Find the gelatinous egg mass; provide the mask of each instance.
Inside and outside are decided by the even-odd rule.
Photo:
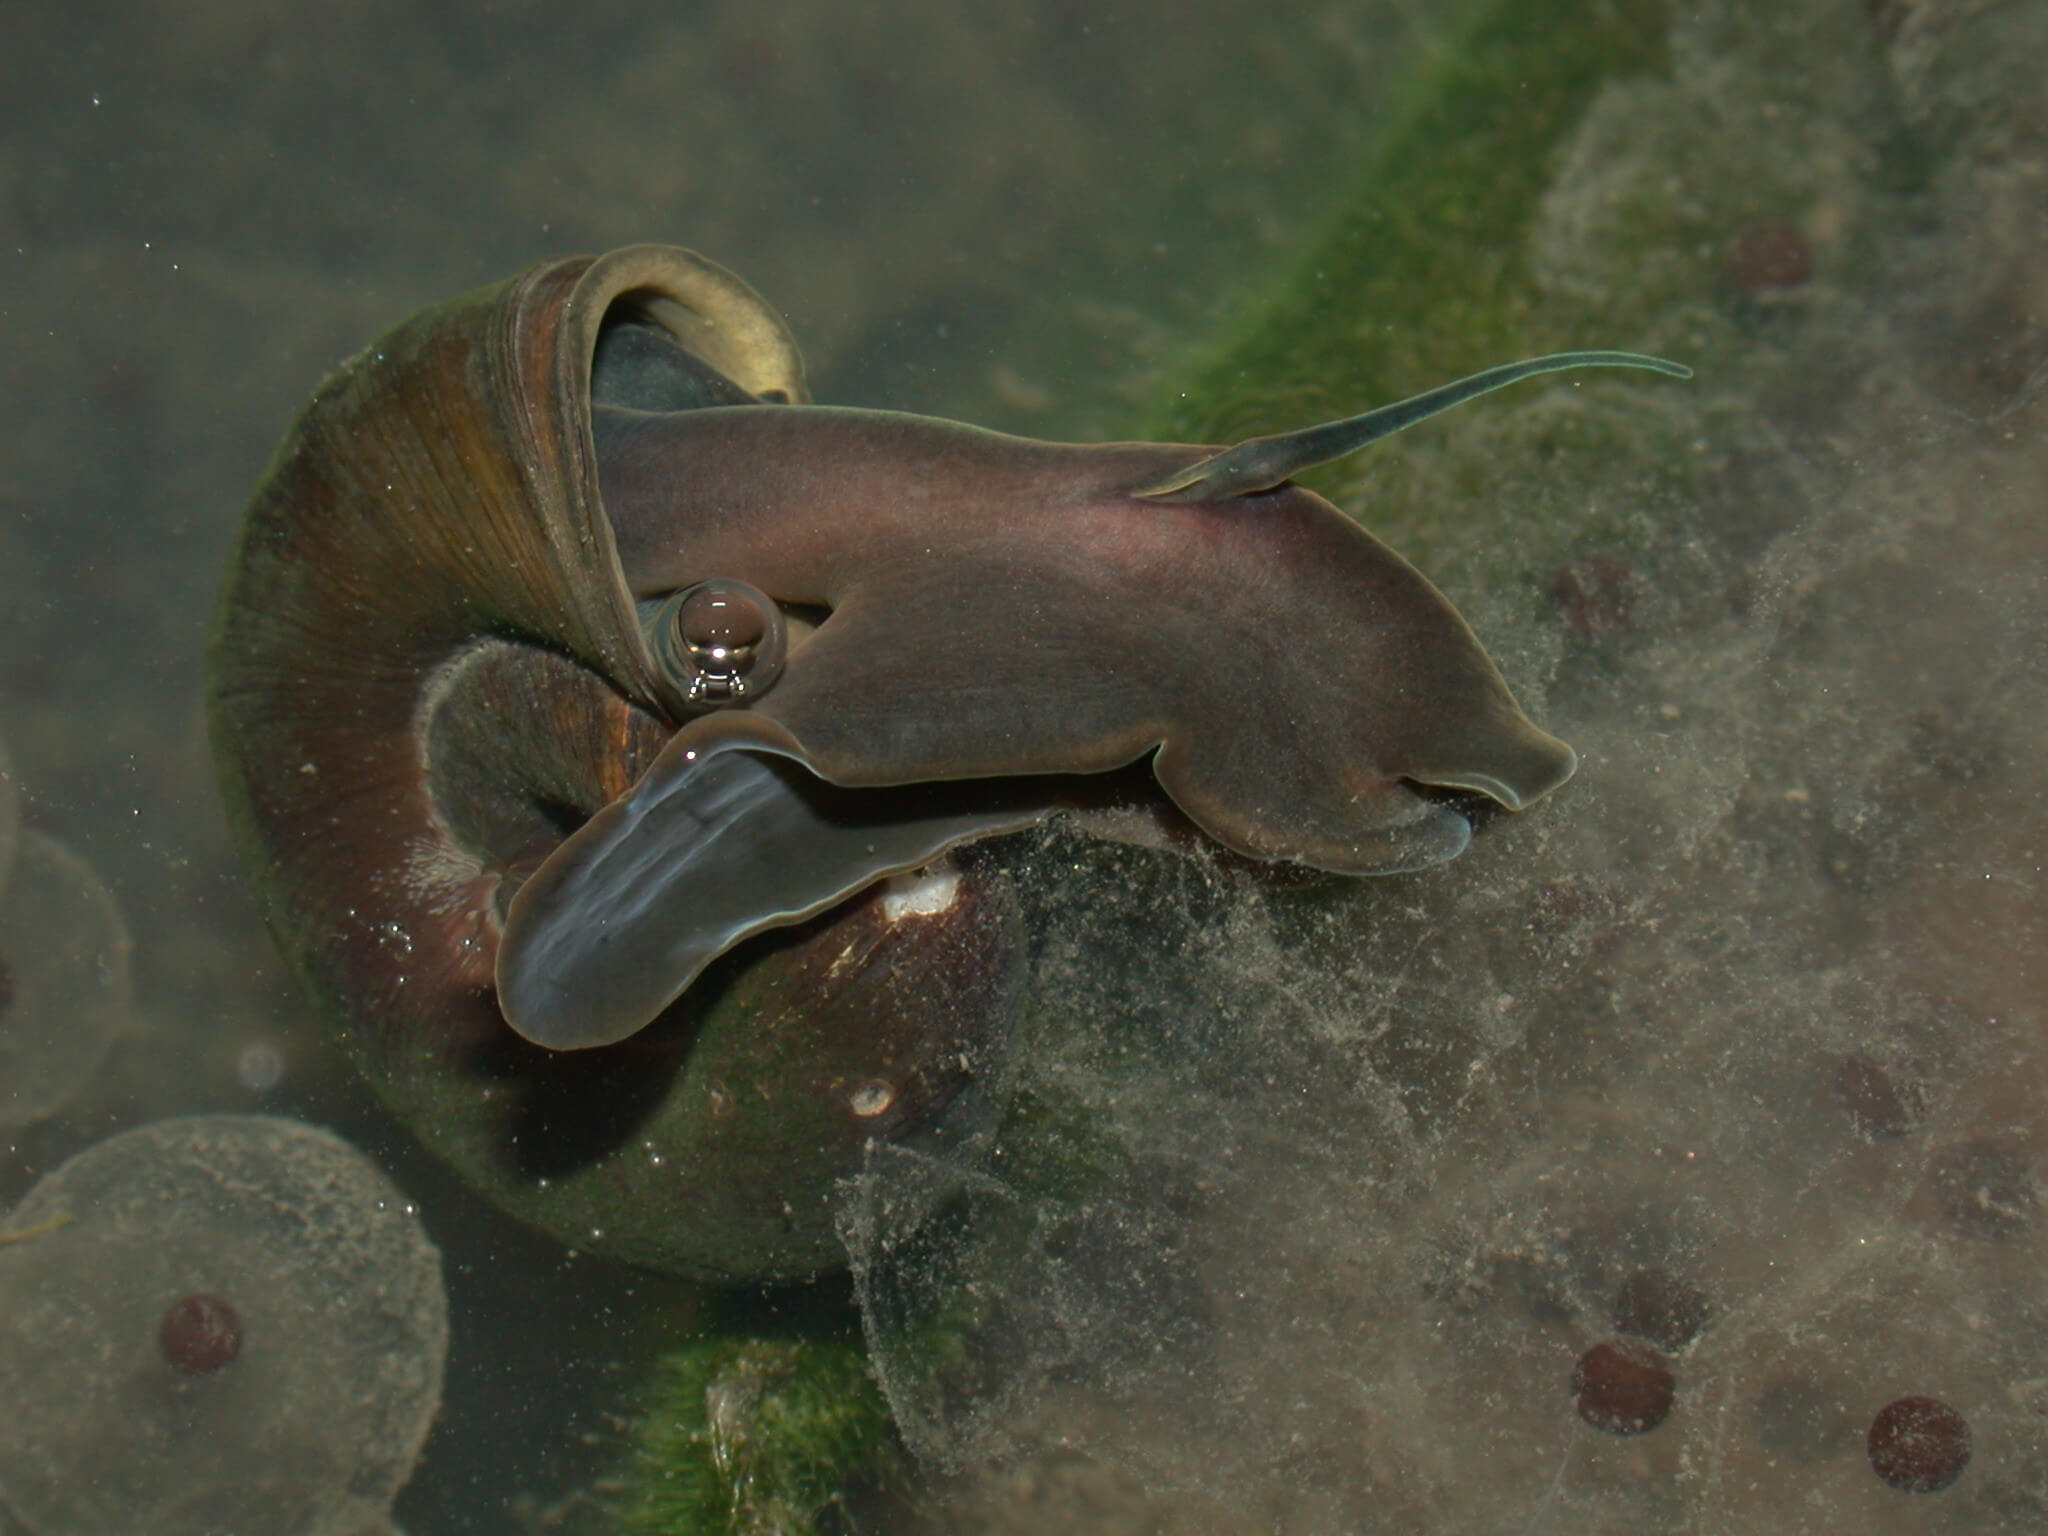
[[[1579,1357],[1572,1374],[1571,1388],[1580,1417],[1594,1428],[1610,1434],[1625,1435],[1645,1433],[1662,1424],[1672,1410],[1676,1379],[1660,1353],[1649,1344],[1633,1339],[1615,1339],[1596,1344]]]
[[[132,1024],[128,936],[115,904],[90,865],[55,840],[34,831],[21,831],[8,884],[0,893],[0,1129],[31,1124],[60,1108],[97,1068],[118,1035]]]
[[[15,1239],[0,1246],[0,1371],[8,1406],[0,1443],[0,1485],[10,1512],[38,1536],[103,1536],[116,1531],[168,1536],[355,1536],[388,1528],[390,1505],[411,1472],[439,1405],[448,1327],[439,1258],[402,1193],[359,1153],[330,1133],[283,1118],[219,1115],[156,1121],[87,1149],[48,1173],[0,1223]]]
[[[240,1353],[243,1337],[241,1321],[233,1305],[221,1297],[210,1293],[195,1293],[182,1298],[167,1307],[159,1324],[157,1338],[163,1356],[173,1369],[189,1378],[210,1375],[231,1365]]]
[[[1971,1434],[1967,1421],[1956,1410],[1940,1400],[1923,1396],[1905,1396],[1892,1401],[1877,1414],[1868,1433],[1867,1452],[1873,1471],[1890,1486],[1905,1492],[1930,1493],[1947,1488],[1959,1478],[1971,1458]]]

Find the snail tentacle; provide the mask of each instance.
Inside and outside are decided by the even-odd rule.
[[[1643,369],[1682,379],[1693,376],[1690,368],[1663,358],[1623,351],[1570,351],[1500,365],[1362,414],[1285,433],[1248,439],[1132,491],[1133,496],[1160,502],[1189,503],[1247,496],[1275,488],[1302,471],[1338,460],[1419,422],[1472,399],[1536,375],[1589,367],[1621,367]]]

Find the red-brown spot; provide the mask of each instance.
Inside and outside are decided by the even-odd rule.
[[[243,1336],[239,1317],[234,1307],[222,1297],[208,1293],[198,1293],[180,1299],[165,1310],[158,1327],[158,1344],[165,1359],[181,1376],[196,1377],[213,1374],[232,1364],[239,1354]]]
[[[1616,1339],[1597,1344],[1580,1356],[1574,1367],[1571,1386],[1578,1412],[1589,1425],[1608,1434],[1629,1435],[1648,1432],[1664,1422],[1673,1405],[1676,1378],[1660,1353],[1653,1346],[1635,1339]]]
[[[1955,1409],[1932,1397],[1906,1396],[1891,1402],[1875,1416],[1868,1435],[1867,1454],[1874,1472],[1891,1487],[1907,1492],[1925,1493],[1938,1492],[1956,1482],[1971,1457],[1971,1433],[1966,1420]]]

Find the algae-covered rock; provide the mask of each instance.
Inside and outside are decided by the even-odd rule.
[[[1920,158],[1893,101],[1877,36],[1850,10],[1696,7],[1677,27],[1655,0],[1581,0],[1564,8],[1477,6],[1461,36],[1421,75],[1322,233],[1278,265],[1270,285],[1174,386],[1154,425],[1165,435],[1231,439],[1355,411],[1516,357],[1573,347],[1618,347],[1670,356],[1699,370],[1697,386],[1675,391],[1631,375],[1582,376],[1521,386],[1310,478],[1457,595],[1539,591],[1582,546],[1648,550],[1694,513],[1708,479],[1724,472],[1745,412],[1781,405],[1768,361],[1801,342],[1802,321],[1833,306],[1838,278],[1870,271],[1873,231],[1899,219],[1920,184]],[[1741,260],[1743,245],[1785,243],[1776,274]]]

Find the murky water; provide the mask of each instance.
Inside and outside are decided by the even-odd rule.
[[[1016,851],[1032,942],[1029,1003],[1001,1089],[1010,1118],[972,1157],[883,1153],[848,1193],[842,1223],[873,1358],[914,1470],[833,1515],[884,1531],[2013,1531],[2048,1524],[2042,1297],[2042,899],[2048,132],[2037,86],[2048,34],[2034,6],[1887,0],[1867,6],[1693,7],[1659,27],[1655,63],[1599,82],[1545,154],[1512,274],[1467,305],[1328,318],[1333,349],[1407,331],[1659,350],[1697,365],[1696,381],[1524,387],[1355,464],[1332,490],[1458,601],[1540,721],[1580,749],[1578,780],[1432,873],[1282,889],[1232,866],[1037,832]],[[1403,3],[1302,7],[1278,22],[1240,6],[759,7],[587,7],[570,28],[539,6],[328,7],[301,20],[231,5],[51,9],[9,51],[0,156],[6,399],[0,446],[0,1009],[0,1201],[0,1290],[91,1233],[31,1189],[182,1115],[274,1115],[331,1128],[371,1160],[438,1256],[449,1327],[440,1414],[392,1518],[412,1534],[613,1529],[651,1362],[731,1314],[731,1300],[563,1249],[475,1199],[378,1108],[282,972],[227,844],[200,715],[201,656],[228,541],[272,443],[320,376],[406,312],[544,257],[654,239],[704,249],[786,311],[823,400],[902,406],[1055,438],[1121,436],[1174,413],[1175,376],[1353,202],[1352,179],[1450,28]],[[105,1442],[185,1425],[261,1365],[303,1393],[224,1278],[196,1273],[131,1306],[154,1398],[107,1389]],[[24,1438],[11,1409],[0,1439],[0,1524],[61,1532],[63,1490],[9,1469],[74,1453]],[[51,1421],[48,1348],[82,1337],[17,1312],[0,1393]],[[767,1311],[848,1309],[836,1282]],[[1296,404],[1317,415],[1327,375],[1305,364]],[[373,1469],[347,1497],[382,1505],[394,1479]],[[275,1502],[278,1532],[336,1528]],[[1448,228],[1443,283],[1471,282]],[[277,1233],[281,1253],[342,1217]]]

